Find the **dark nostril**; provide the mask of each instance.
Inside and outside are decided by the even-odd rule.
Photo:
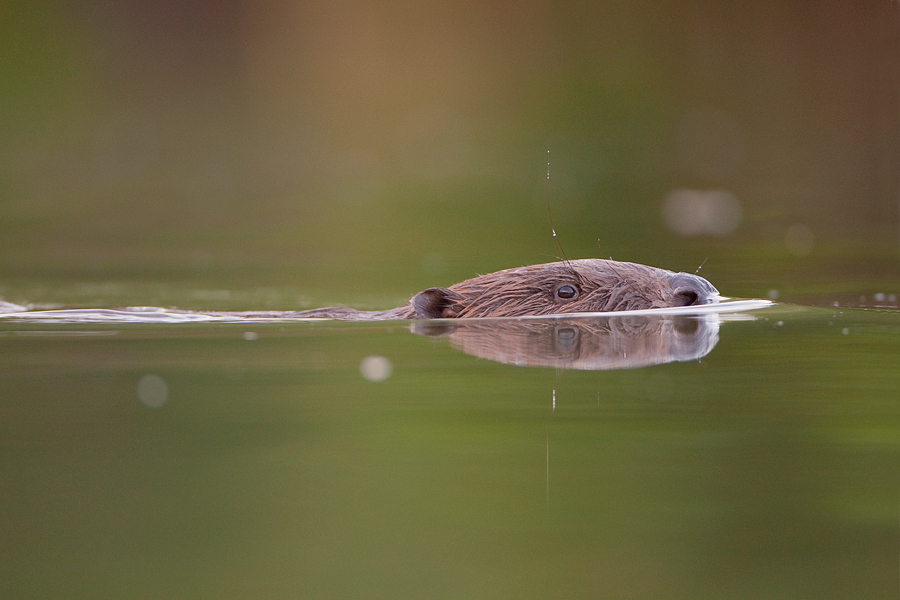
[[[670,283],[673,294],[673,305],[678,306],[704,305],[718,302],[719,295],[717,290],[706,280],[700,277],[694,275],[683,273],[678,273],[672,279]]]
[[[690,306],[699,304],[699,296],[697,292],[689,289],[683,290],[685,289],[676,291],[674,298],[676,306]]]

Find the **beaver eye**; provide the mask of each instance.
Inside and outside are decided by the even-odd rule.
[[[574,286],[567,284],[563,284],[556,288],[555,293],[555,297],[561,300],[572,300],[578,298],[578,292]]]

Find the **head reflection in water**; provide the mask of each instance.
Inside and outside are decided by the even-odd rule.
[[[468,354],[502,363],[523,366],[549,366],[562,369],[595,370],[626,369],[671,362],[697,360],[708,354],[718,342],[719,318],[717,314],[691,316],[656,315],[636,316],[586,317],[541,320],[477,321],[456,321],[443,325],[414,324],[412,331],[424,335],[449,337],[452,346]]]

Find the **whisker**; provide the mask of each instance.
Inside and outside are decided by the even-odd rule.
[[[707,256],[701,263],[696,270],[694,274],[698,274],[701,269],[707,261],[708,259],[708,257]]]

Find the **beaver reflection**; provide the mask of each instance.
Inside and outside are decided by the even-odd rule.
[[[506,364],[521,366],[547,366],[566,369],[587,370],[626,369],[671,362],[695,360],[707,355],[718,342],[718,315],[701,316],[646,315],[641,316],[583,317],[559,319],[543,319],[484,321],[457,320],[440,324],[414,323],[411,330],[417,334],[449,338],[452,346],[468,354]]]

